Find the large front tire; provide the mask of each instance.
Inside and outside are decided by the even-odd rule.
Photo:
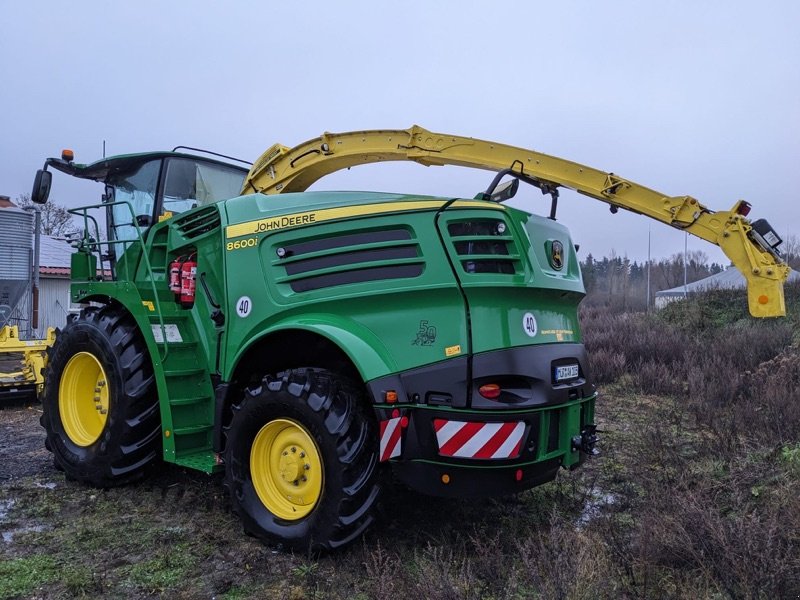
[[[259,387],[248,390],[242,402],[233,408],[232,420],[226,431],[226,484],[234,510],[242,521],[245,531],[269,544],[304,552],[328,551],[345,545],[358,538],[372,522],[379,491],[377,480],[377,427],[368,412],[358,387],[345,378],[324,370],[302,369],[266,377]]]
[[[159,456],[161,447],[160,420],[151,362],[143,339],[132,317],[117,306],[87,307],[58,334],[55,343],[48,353],[41,423],[47,432],[46,447],[53,453],[55,465],[70,478],[99,487],[120,485],[141,477],[147,467]]]

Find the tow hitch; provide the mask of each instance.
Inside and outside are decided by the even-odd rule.
[[[572,444],[573,448],[590,456],[594,456],[599,454],[599,450],[595,448],[595,446],[599,440],[599,436],[597,434],[597,426],[594,424],[589,424],[582,430],[580,435],[572,438]]]

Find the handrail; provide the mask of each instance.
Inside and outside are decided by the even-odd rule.
[[[131,244],[140,243],[142,250],[142,257],[145,264],[146,272],[149,277],[160,327],[162,332],[163,346],[163,355],[159,347],[159,357],[163,364],[169,354],[169,346],[166,341],[167,335],[159,298],[153,275],[152,267],[150,263],[148,254],[145,250],[145,244],[141,230],[136,220],[136,215],[129,201],[115,201],[87,206],[67,210],[72,214],[83,218],[85,226],[84,231],[84,237],[81,241],[81,245],[91,249],[95,247],[99,255],[102,270],[102,253],[101,248],[104,243],[110,248],[112,244]],[[131,239],[100,240],[99,230],[96,219],[88,214],[89,209],[104,209],[116,205],[123,205],[127,206],[132,217],[132,224],[136,231],[137,239]],[[97,233],[97,240],[93,242],[87,235],[89,218],[94,222]],[[130,266],[126,260],[126,273],[128,281],[134,281],[130,274]],[[129,247],[125,246],[125,253]]]

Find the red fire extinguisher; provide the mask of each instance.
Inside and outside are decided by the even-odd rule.
[[[182,262],[180,269],[180,303],[185,308],[191,308],[194,303],[196,287],[196,280],[197,264],[195,255],[191,255],[188,259]]]
[[[171,262],[169,266],[169,289],[176,297],[178,301],[181,293],[181,264],[186,257],[179,257],[179,258]]]

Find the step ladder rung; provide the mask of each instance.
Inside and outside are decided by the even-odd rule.
[[[169,402],[170,406],[182,406],[207,402],[211,399],[204,396],[194,396],[192,397],[183,397],[171,398]]]
[[[173,434],[177,436],[194,434],[206,431],[209,431],[213,429],[213,425],[209,424],[200,424],[194,425],[185,426],[173,429]]]
[[[187,376],[201,374],[205,373],[207,371],[202,367],[198,367],[194,368],[186,369],[164,370],[164,377],[171,378],[185,377]]]

